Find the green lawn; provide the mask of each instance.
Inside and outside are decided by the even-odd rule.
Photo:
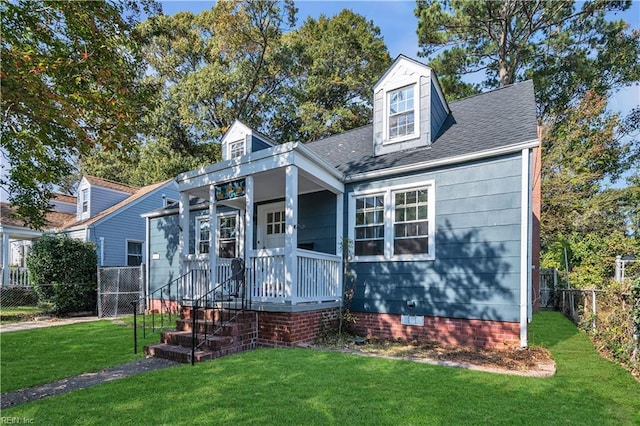
[[[1,416],[33,419],[34,423],[65,424],[381,424],[397,425],[424,424],[452,425],[463,424],[613,424],[617,425],[640,424],[640,384],[621,368],[599,357],[587,337],[559,314],[545,312],[535,316],[531,329],[531,343],[549,348],[557,363],[558,372],[553,378],[529,378],[492,374],[416,363],[302,349],[262,349],[196,365],[186,365],[124,379],[81,391],[50,398],[3,411]]]
[[[37,316],[46,314],[50,310],[46,307],[30,306],[17,306],[13,307],[0,307],[0,324],[11,323],[27,320],[33,318]]]
[[[123,363],[132,361],[143,357],[142,350],[144,342],[139,342],[139,355],[133,355],[133,329],[122,325],[116,325],[107,320],[64,326],[60,326],[0,334],[0,391],[6,392],[49,382],[75,375],[95,371]],[[159,341],[159,334],[154,334],[146,340],[155,343]]]

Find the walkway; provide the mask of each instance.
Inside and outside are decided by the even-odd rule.
[[[0,325],[0,333],[13,332],[17,331],[30,330],[40,328],[73,324],[85,322],[97,321],[102,319],[96,316],[90,316],[88,317],[55,318],[49,318],[37,321],[27,321],[4,324]]]
[[[109,368],[98,372],[90,373],[86,373],[81,375],[60,380],[50,383],[0,395],[0,409],[8,408],[47,397],[87,388],[92,386],[126,377],[179,365],[173,361],[157,358],[148,358]]]

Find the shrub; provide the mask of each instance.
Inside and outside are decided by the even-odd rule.
[[[97,298],[97,257],[94,245],[90,243],[86,243],[64,236],[45,236],[34,243],[27,261],[33,287],[40,301],[52,303],[54,313],[63,314],[78,311],[95,311]]]

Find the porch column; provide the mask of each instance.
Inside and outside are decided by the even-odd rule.
[[[9,250],[10,252],[9,243],[9,236],[6,232],[2,234],[2,285],[10,285],[9,278]]]
[[[185,192],[180,192],[179,211],[179,226],[180,230],[179,235],[179,251],[181,260],[185,258],[189,253],[189,195]],[[184,263],[181,261],[181,274],[187,273],[183,268]]]
[[[285,194],[286,192],[285,210],[285,225],[286,229],[285,240],[285,257],[284,261],[285,273],[285,284],[290,290],[290,295],[292,306],[297,303],[297,239],[298,207],[298,167],[289,164],[286,169]]]
[[[250,267],[251,256],[253,249],[254,223],[253,224],[254,210],[254,193],[253,176],[245,176],[245,197],[244,226],[244,248],[245,266]]]
[[[343,264],[345,260],[343,256],[343,252],[348,249],[348,243],[345,239],[344,234],[344,193],[336,193],[336,253],[340,258],[340,268],[337,275],[337,297],[338,295],[341,301],[344,294],[343,287]],[[343,246],[347,245],[347,247]]]
[[[217,265],[217,235],[218,231],[217,210],[215,189],[215,185],[211,184],[209,188],[209,262],[211,286],[210,290],[214,288],[218,282]]]

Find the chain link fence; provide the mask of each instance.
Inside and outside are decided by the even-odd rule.
[[[134,314],[134,308],[133,303],[139,300],[144,296],[145,282],[144,265],[129,267],[103,267],[98,269],[98,313],[100,317],[114,317],[127,314]],[[144,309],[143,304],[139,304],[139,309]]]
[[[30,284],[19,285],[11,284],[0,286],[0,320],[4,322],[22,321],[31,320],[42,316],[55,315],[81,314],[86,315],[95,315],[96,305],[96,299],[95,284],[91,285],[86,283],[72,284],[51,283],[42,285],[34,286]]]

